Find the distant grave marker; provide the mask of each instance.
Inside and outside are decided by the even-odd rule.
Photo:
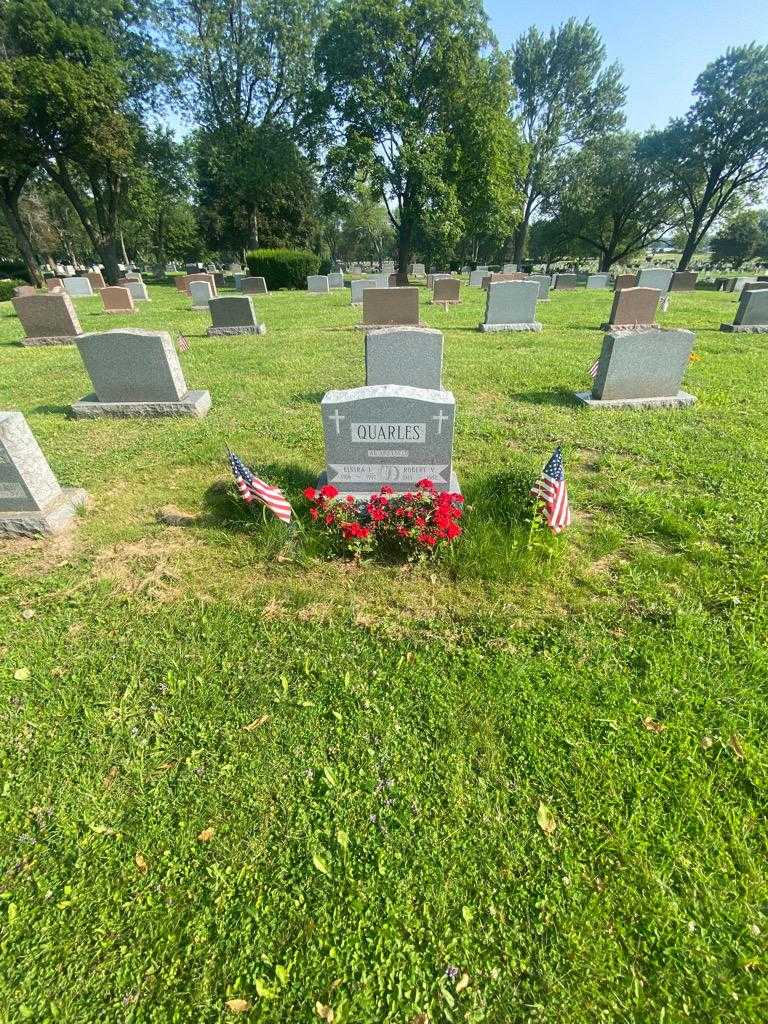
[[[212,319],[212,326],[207,329],[207,335],[212,336],[249,334],[262,335],[266,333],[266,325],[258,322],[251,297],[247,295],[212,298],[208,304]]]
[[[25,335],[21,342],[23,346],[65,345],[74,343],[77,337],[83,333],[70,296],[62,291],[20,297],[12,299],[12,304],[21,322]]]

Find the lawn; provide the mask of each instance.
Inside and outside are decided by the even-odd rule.
[[[612,296],[607,292],[556,293],[539,310],[542,334],[478,334],[484,293],[466,288],[462,306],[446,313],[422,300],[422,319],[445,332],[444,381],[458,399],[455,469],[467,500],[466,535],[445,562],[412,568],[329,560],[309,529],[301,491],[324,466],[319,401],[325,390],[364,384],[363,337],[345,294],[277,293],[256,302],[267,336],[206,338],[207,318],[169,285],[150,287],[151,302],[132,318],[106,317],[97,298],[76,301],[84,331],[127,325],[184,333],[191,349],[181,357],[189,387],[210,389],[214,408],[205,420],[73,421],[66,409],[91,389],[75,347],[24,349],[10,303],[0,304],[0,408],[23,411],[61,483],[86,487],[93,503],[67,537],[0,543],[0,1021],[204,1023],[219,1021],[379,1024],[765,1021],[767,1001],[768,612],[766,608],[768,336],[719,333],[736,310],[736,296],[704,291],[673,294],[663,323],[695,330],[697,355],[683,385],[700,400],[683,411],[595,412],[576,406],[570,393],[587,388]],[[558,539],[531,528],[528,488],[557,443],[563,446],[575,524]],[[227,476],[227,446],[288,492],[305,528],[290,530],[242,507]]]

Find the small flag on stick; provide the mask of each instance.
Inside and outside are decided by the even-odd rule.
[[[187,352],[190,346],[187,338],[183,335],[179,335],[177,346],[179,352]]]
[[[275,516],[286,524],[290,522],[293,510],[280,489],[272,486],[255,476],[248,468],[234,453],[229,452],[228,460],[238,489],[244,501],[250,505],[254,500],[258,501],[268,508]]]
[[[589,376],[593,379],[595,379],[597,375],[600,360],[599,358],[589,367],[588,372]]]
[[[543,502],[546,521],[548,526],[555,535],[571,524],[571,516],[566,485],[562,455],[560,448],[556,448],[551,458],[544,468],[541,475],[531,489],[531,493]]]

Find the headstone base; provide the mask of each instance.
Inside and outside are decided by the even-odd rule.
[[[108,315],[130,315],[134,314],[138,311],[136,307],[132,309],[105,309],[101,311]]]
[[[59,533],[71,525],[76,515],[76,510],[86,504],[88,496],[84,490],[72,488],[62,488],[61,497],[49,506],[45,511],[8,513],[0,513],[0,537],[32,537]]]
[[[378,324],[358,323],[353,326],[357,329],[363,330],[365,332],[384,329],[388,329],[400,327],[407,329],[413,327],[418,327],[425,328],[430,326],[420,319],[418,323],[398,324],[390,323]]]
[[[621,331],[622,332],[638,331],[661,330],[659,323],[639,324],[612,324],[607,322],[600,325],[600,330],[613,333]]]
[[[20,344],[25,347],[53,346],[58,345],[72,345],[76,343],[76,336],[47,336],[43,337],[27,338],[21,339]]]
[[[209,327],[207,330],[207,336],[242,335],[248,334],[253,335],[263,335],[267,333],[266,325],[262,323],[257,325],[228,327]]]
[[[340,488],[338,497],[344,501],[349,495],[360,501],[366,501],[373,495],[379,493],[380,487],[384,485],[384,480],[380,486],[370,491],[351,491]],[[456,474],[453,470],[450,476],[450,485],[448,489],[451,493],[461,494],[460,486]],[[327,483],[327,472],[323,471],[320,475],[317,482],[317,488],[319,489]],[[414,491],[417,489],[415,483],[403,489],[403,491],[396,491],[393,497],[403,493],[409,490]]]
[[[593,399],[591,391],[574,393],[579,402],[591,408],[620,409],[665,408],[682,408],[693,404],[697,400],[695,396],[680,390],[676,396],[633,398],[606,400]]]
[[[759,334],[764,333],[768,333],[768,325],[761,324],[759,325],[748,325],[728,323],[722,323],[719,331],[733,333],[754,333]]]
[[[210,392],[206,390],[188,391],[181,401],[99,403],[95,395],[89,395],[71,406],[72,415],[79,419],[104,417],[127,418],[173,417],[177,416],[201,418],[205,416],[212,406]]]
[[[539,322],[533,322],[531,323],[490,324],[483,323],[478,325],[479,331],[483,333],[508,332],[540,332],[543,325]]]

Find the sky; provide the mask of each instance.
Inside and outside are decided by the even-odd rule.
[[[624,70],[624,81],[627,88],[627,129],[638,131],[664,126],[670,117],[682,115],[690,106],[692,86],[698,74],[729,47],[753,42],[768,44],[768,0],[589,0],[552,4],[531,0],[484,0],[484,5],[501,46],[506,49],[534,23],[545,33],[569,18],[590,19],[602,35],[609,61],[618,60]]]

